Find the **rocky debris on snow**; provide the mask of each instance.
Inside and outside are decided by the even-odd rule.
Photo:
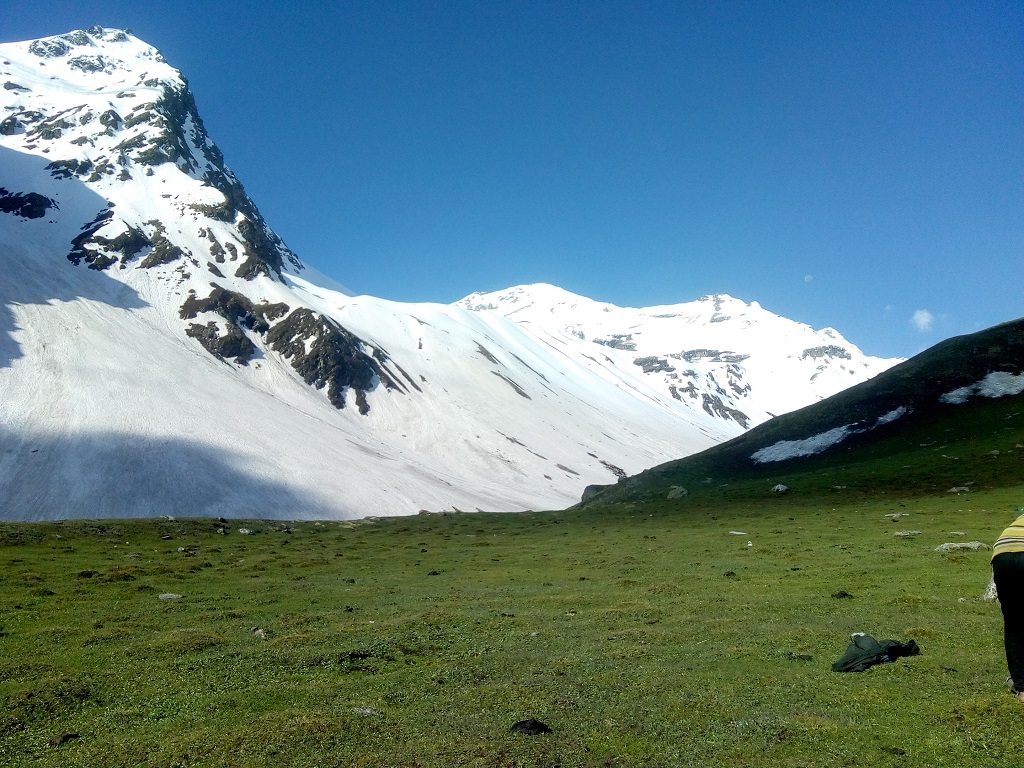
[[[43,217],[50,208],[57,206],[54,200],[34,192],[24,193],[17,193],[11,192],[0,186],[0,212],[6,213],[27,219],[35,219]]]
[[[809,358],[815,359],[824,357],[844,359],[848,360],[853,358],[850,351],[842,347],[835,345],[825,345],[806,349],[801,354],[801,360]]]
[[[593,339],[593,343],[610,347],[616,349],[627,351],[636,351],[636,344],[633,340],[633,334],[612,334],[605,338],[597,338]]]
[[[666,359],[655,356],[649,356],[645,357],[638,357],[633,360],[633,364],[639,366],[645,374],[657,372],[673,372],[677,369],[670,365]]]

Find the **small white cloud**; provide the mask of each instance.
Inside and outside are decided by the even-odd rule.
[[[935,319],[934,315],[927,309],[918,309],[913,314],[911,318],[911,322],[920,332],[926,332],[931,330]]]
[[[803,279],[805,283],[810,283],[814,280],[814,276],[810,274],[806,274]]]

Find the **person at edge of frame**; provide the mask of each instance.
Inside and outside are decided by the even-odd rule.
[[[1011,693],[1024,704],[1024,514],[1021,514],[1009,527],[1005,529],[994,544],[991,563],[996,590],[1004,620],[1004,643],[1009,675],[1007,682]]]

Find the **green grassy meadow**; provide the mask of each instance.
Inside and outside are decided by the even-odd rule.
[[[999,605],[980,599],[989,579],[988,553],[937,554],[933,547],[948,541],[992,540],[1024,503],[1024,484],[957,495],[849,497],[839,490],[802,496],[668,501],[552,513],[427,515],[346,523],[231,522],[226,536],[210,520],[88,521],[0,524],[0,766],[962,766],[1024,766],[1024,708],[1005,692]],[[854,631],[919,643],[923,654],[849,675],[830,671]],[[532,716],[550,725],[552,734],[531,736],[510,732],[512,723]],[[895,537],[900,530],[919,530],[914,538]]]

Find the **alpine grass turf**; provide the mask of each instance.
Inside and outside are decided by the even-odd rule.
[[[1024,484],[959,494],[846,496],[841,488],[811,496],[714,499],[625,505],[554,513],[428,515],[347,523],[231,522],[225,535],[208,519],[0,523],[0,766],[898,766],[1024,766],[1024,708],[1006,693],[998,603],[981,600],[989,578],[988,551],[938,554],[934,547],[951,541],[991,541],[1024,504]],[[829,671],[855,631],[919,643],[923,654],[854,674]],[[512,723],[529,718],[544,721],[553,733],[533,736],[511,732]]]

